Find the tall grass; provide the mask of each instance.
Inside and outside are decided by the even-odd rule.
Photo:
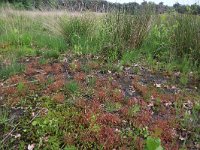
[[[179,58],[184,58],[184,56],[188,56],[188,58],[194,63],[198,63],[196,64],[200,65],[200,18],[199,16],[189,15],[183,15],[177,14],[169,17],[170,22],[173,26],[177,26],[174,29],[173,35],[171,37],[172,47],[175,51],[175,56],[177,56]]]
[[[95,23],[97,23],[96,18],[90,16],[92,15],[88,14],[85,14],[87,15],[73,16],[66,16],[61,18],[60,23],[61,30],[61,34],[64,38],[67,45],[75,51],[78,52],[86,52],[90,51],[91,52],[95,50],[97,50],[96,49],[93,44],[94,43],[96,43],[95,35],[96,29],[99,26]]]
[[[0,43],[3,44],[7,43],[11,46],[18,47],[22,47],[24,46],[32,48],[41,48],[52,49],[61,50],[66,49],[66,44],[65,46],[64,40],[61,36],[53,34],[51,32],[45,25],[45,21],[48,20],[46,16],[39,15],[37,16],[28,13],[28,15],[24,12],[9,10],[1,10],[2,14],[0,16],[1,20],[3,20],[2,24],[0,20],[0,32],[1,34],[0,39]],[[51,16],[47,16],[53,19],[55,19]]]
[[[76,49],[83,49],[88,51],[89,53],[93,51],[103,53],[108,56],[108,57],[116,52],[116,55],[122,54],[124,50],[125,51],[131,49],[139,48],[148,34],[150,28],[152,23],[152,17],[151,13],[148,13],[144,11],[138,13],[134,15],[131,15],[119,12],[115,12],[95,17],[88,17],[88,14],[80,16],[74,17],[66,17],[64,20],[62,19],[60,24],[61,28],[61,34],[65,37],[66,43],[70,46],[76,51]]]
[[[9,8],[10,9],[0,9],[0,60],[2,63],[0,67],[0,78],[7,78],[12,75],[23,71],[23,66],[17,63],[18,58],[19,59],[26,56],[35,56],[37,53],[37,51],[41,51],[42,56],[46,58],[47,56],[51,57],[58,58],[59,52],[67,50],[67,46],[65,42],[63,37],[56,33],[46,25],[56,24],[57,15],[52,13],[39,12],[17,11],[13,10]],[[11,62],[7,64],[5,61]],[[13,61],[14,58],[16,61]]]
[[[49,56],[50,51],[55,54],[57,59],[60,52],[69,49],[79,53],[97,53],[102,55],[106,59],[113,61],[123,58],[123,62],[129,62],[133,59],[137,61],[135,53],[148,54],[144,57],[152,57],[145,60],[159,61],[168,68],[172,68],[169,64],[173,64],[173,68],[175,70],[182,68],[185,72],[195,70],[199,70],[200,62],[200,17],[198,16],[177,14],[176,13],[159,15],[156,16],[151,8],[145,7],[131,14],[124,12],[117,11],[105,14],[96,14],[88,13],[63,15],[66,13],[61,13],[51,12],[47,13],[43,12],[28,12],[8,10],[1,10],[0,19],[0,46],[1,52],[7,50],[14,49],[15,52],[18,49],[24,49],[46,50],[48,51],[41,56]],[[127,57],[129,53],[134,58]],[[142,55],[136,54],[139,58]],[[11,47],[6,49],[5,46]]]
[[[155,60],[165,64],[168,68],[170,63],[172,67],[176,64],[173,70],[178,70],[189,73],[191,71],[196,71],[200,73],[200,70],[198,66],[200,66],[200,27],[200,17],[198,16],[182,14],[165,14],[157,17],[156,22],[154,22],[154,25],[151,30],[149,35],[143,44],[143,48],[147,54]]]

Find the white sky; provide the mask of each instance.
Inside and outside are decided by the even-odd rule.
[[[173,4],[175,4],[177,2],[181,4],[187,4],[192,5],[190,4],[198,3],[199,5],[200,0],[147,0],[148,2],[151,1],[156,3],[157,4],[162,1],[162,3],[163,1],[165,5],[173,6]],[[142,0],[106,0],[112,2],[126,3],[131,2],[135,2],[140,3],[144,1]]]

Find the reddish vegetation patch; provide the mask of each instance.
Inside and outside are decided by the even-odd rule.
[[[79,82],[83,82],[84,81],[86,77],[84,73],[80,72],[79,72],[74,75],[74,79]]]
[[[47,93],[55,92],[63,87],[65,83],[65,80],[59,80],[57,81],[56,81],[50,84],[47,89]]]
[[[62,93],[56,93],[52,98],[55,102],[60,103],[64,103],[65,97],[66,96]]]
[[[120,120],[119,116],[113,114],[107,113],[102,113],[104,114],[100,114],[102,115],[98,117],[97,122],[101,123],[99,124],[112,125],[110,126],[115,125],[120,125],[121,121],[121,118]]]
[[[116,133],[115,133],[114,129],[109,127],[103,126],[100,131],[97,138],[99,143],[99,144],[103,145],[104,149],[107,150],[115,148],[117,148],[119,144],[120,140],[120,136]]]
[[[148,129],[149,135],[160,138],[165,149],[176,150],[180,147],[180,142],[178,139],[177,132],[180,128],[174,104],[181,96],[177,94],[168,94],[159,92],[155,87],[145,85],[140,82],[140,77],[131,75],[125,77],[125,73],[114,75],[111,73],[107,74],[96,72],[99,68],[99,64],[90,60],[88,64],[81,63],[79,60],[74,60],[70,63],[66,62],[66,66],[62,63],[51,63],[40,66],[37,62],[38,60],[33,60],[27,64],[25,74],[12,76],[4,82],[5,85],[0,85],[0,94],[13,106],[17,104],[22,98],[26,98],[28,94],[41,96],[48,95],[55,103],[64,104],[67,102],[69,93],[63,86],[72,80],[78,83],[79,89],[78,94],[70,95],[71,104],[82,114],[79,116],[74,115],[69,119],[74,120],[77,127],[76,131],[73,133],[66,131],[63,137],[63,142],[67,145],[82,145],[85,143],[96,143],[103,146],[104,149],[130,149],[130,147],[134,145],[136,149],[144,149],[146,137],[136,129]],[[82,72],[81,68],[84,64],[90,67],[91,71],[90,73]],[[139,96],[132,95],[128,95],[127,92],[131,86]],[[92,76],[96,79],[91,88],[89,85],[87,79]],[[17,85],[19,82],[23,83],[25,88],[19,91],[18,92]],[[109,111],[106,104],[113,104]],[[79,132],[78,127],[84,128]],[[179,112],[184,112],[184,109]],[[128,80],[124,81],[126,77]]]

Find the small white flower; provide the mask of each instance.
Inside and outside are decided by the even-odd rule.
[[[22,137],[21,136],[21,134],[17,134],[13,137],[18,138]]]
[[[35,112],[33,112],[31,114],[33,118],[35,116]]]
[[[161,88],[161,84],[154,84],[157,88]]]
[[[28,150],[33,150],[35,146],[35,144],[29,144],[28,146]]]

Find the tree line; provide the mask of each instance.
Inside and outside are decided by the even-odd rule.
[[[164,5],[163,1],[158,4],[156,4],[152,2],[147,2],[145,1],[140,4],[133,2],[123,4],[107,2],[106,0],[0,0],[4,3],[9,3],[13,5],[17,8],[28,9],[65,9],[71,11],[87,11],[104,12],[108,12],[114,10],[119,10],[131,13],[133,13],[138,10],[147,5],[150,6],[155,9],[156,12],[161,14],[170,11],[175,11],[182,14],[187,13],[198,15],[200,14],[200,6],[196,3],[192,5],[182,5],[178,3],[175,3],[172,7],[165,5]]]

